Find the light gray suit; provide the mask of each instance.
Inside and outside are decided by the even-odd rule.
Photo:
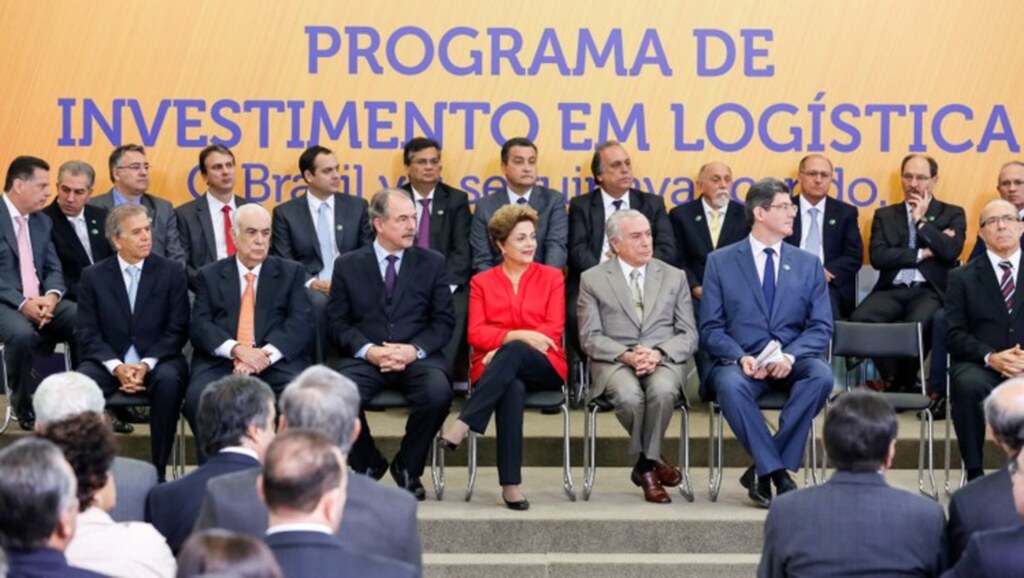
[[[152,231],[152,253],[186,266],[186,256],[179,235],[176,218],[173,207],[170,202],[145,192],[140,199],[140,204],[146,207],[150,215]],[[114,199],[111,191],[105,194],[92,197],[89,204],[109,210],[114,208]]]
[[[568,219],[564,195],[558,191],[535,185],[530,193],[528,204],[539,213],[536,231],[537,247],[534,261],[560,269],[567,265]],[[473,273],[479,273],[503,262],[500,252],[491,240],[488,231],[488,223],[498,209],[510,203],[507,189],[502,189],[476,201],[470,233]]]
[[[114,458],[109,472],[114,478],[117,499],[115,507],[108,512],[116,522],[144,521],[145,509],[145,503],[150,490],[157,485],[157,470],[152,464],[135,459],[119,457]]]
[[[591,385],[589,400],[605,394],[615,407],[616,416],[631,436],[630,453],[643,452],[648,459],[657,459],[661,454],[661,443],[686,377],[685,364],[697,348],[698,338],[686,276],[683,272],[655,258],[646,265],[642,293],[644,308],[643,320],[638,319],[626,277],[617,257],[583,272],[577,308],[582,349],[591,361]],[[659,349],[664,357],[655,372],[645,377],[637,378],[632,368],[617,359],[636,345]]]

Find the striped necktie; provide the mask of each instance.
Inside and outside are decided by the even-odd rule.
[[[1000,283],[1000,288],[1004,302],[1007,308],[1008,312],[1012,314],[1014,305],[1014,300],[1015,284],[1012,273],[1013,269],[1012,264],[1008,261],[1001,261],[998,266],[1004,271]]]

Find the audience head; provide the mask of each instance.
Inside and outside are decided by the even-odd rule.
[[[317,523],[325,525],[336,531],[340,525],[346,494],[346,466],[345,459],[333,440],[321,433],[310,430],[290,429],[275,439],[267,451],[258,485],[258,489],[268,509],[271,527],[285,523]]]
[[[262,541],[253,537],[220,529],[209,529],[192,534],[184,543],[177,559],[178,569],[176,578],[193,578],[202,576],[240,578],[283,578],[283,574],[268,546]]]
[[[503,206],[496,211],[488,223],[489,234],[506,262],[519,265],[532,263],[537,249],[536,226],[538,219],[537,211],[527,205],[512,204]]]
[[[1024,162],[1016,160],[1005,163],[1000,169],[997,182],[997,190],[1001,198],[1009,202],[1015,206],[1018,211],[1024,210]]]
[[[111,209],[107,216],[105,224],[106,235],[122,259],[131,264],[136,263],[148,257],[152,248],[152,234],[151,225],[147,209],[140,204],[125,203]]]
[[[236,217],[231,229],[232,235],[236,249],[236,256],[242,264],[251,269],[264,262],[268,256],[271,240],[271,215],[262,205],[255,203],[249,203],[240,207],[236,211]]]
[[[985,204],[981,211],[979,219],[980,224],[979,235],[985,243],[987,249],[1004,258],[1008,257],[1019,249],[1021,234],[1024,227],[1020,220],[1017,208],[1008,201],[1001,199],[995,199]]]
[[[67,462],[71,465],[77,480],[77,495],[80,511],[84,511],[94,505],[107,511],[114,506],[116,497],[109,475],[109,470],[117,451],[117,445],[112,431],[101,414],[93,412],[83,412],[59,421],[48,424],[41,433],[41,437],[54,443],[61,449]]]
[[[416,225],[416,211],[412,200],[406,191],[394,188],[385,188],[374,195],[369,206],[369,218],[376,233],[378,243],[388,252],[396,252],[410,247],[415,243]]]
[[[240,446],[250,448],[261,457],[274,437],[275,397],[270,387],[255,377],[231,375],[213,382],[201,395],[197,411],[196,426],[199,431],[195,432],[205,453],[212,456],[227,447]]]
[[[231,195],[235,179],[235,158],[233,153],[228,147],[218,144],[211,144],[203,149],[199,154],[199,169],[211,193],[217,196]]]
[[[343,454],[347,455],[359,431],[360,423],[358,418],[360,401],[358,389],[352,380],[322,365],[315,365],[300,373],[284,390],[279,401],[282,432],[290,428],[297,428],[318,431],[333,440]]]
[[[149,174],[150,166],[146,157],[145,150],[142,146],[134,144],[127,144],[118,147],[113,150],[109,158],[109,167],[112,181],[116,189],[123,195],[134,197],[139,197],[147,191],[149,186]]]
[[[0,513],[0,548],[6,550],[32,551],[47,547],[63,551],[74,535],[78,511],[75,475],[57,446],[49,441],[34,437],[27,437],[19,440],[0,451]]]
[[[315,145],[308,148],[300,155],[299,162],[300,173],[307,184],[310,193],[322,200],[340,189],[341,177],[339,170],[339,163],[335,155],[331,150],[319,145]]]
[[[699,170],[696,183],[696,187],[704,201],[713,207],[720,210],[726,207],[730,199],[733,179],[730,167],[724,163],[715,161],[703,165]]]
[[[816,203],[823,199],[827,196],[832,184],[833,165],[828,158],[820,154],[810,154],[802,158],[798,167],[798,180],[802,195],[812,203]]]
[[[759,181],[750,187],[746,196],[745,214],[755,236],[765,244],[774,244],[791,234],[793,229],[793,223],[797,207],[792,202],[789,189],[782,181],[770,177]]]
[[[653,256],[653,240],[651,228],[648,220],[642,213],[634,209],[615,211],[606,221],[606,231],[611,251],[622,261],[633,267],[640,267],[647,264]]]
[[[524,137],[516,137],[504,142],[500,154],[502,171],[509,188],[519,194],[524,194],[535,185],[538,175],[537,163],[538,159],[538,151],[536,145],[530,140]]]
[[[901,164],[901,181],[906,201],[916,199],[926,203],[934,196],[934,188],[938,179],[938,166],[936,161],[930,156],[918,154],[912,154],[905,157]]]
[[[441,146],[437,141],[423,137],[415,137],[406,143],[403,150],[403,162],[407,170],[410,183],[415,187],[430,190],[440,179],[442,167],[441,162]]]
[[[988,431],[996,443],[1011,457],[1017,456],[1024,447],[1024,378],[1014,378],[1004,382],[993,390],[984,401],[984,410]]]
[[[56,200],[58,207],[65,216],[76,217],[80,215],[89,200],[94,189],[95,171],[91,165],[82,161],[69,161],[62,164],[58,170],[57,183],[57,196]]]
[[[826,413],[823,436],[827,455],[838,471],[855,472],[871,472],[888,469],[894,455],[898,425],[895,412],[886,400],[877,393],[857,390],[841,395]]]
[[[49,165],[42,159],[30,156],[19,156],[12,160],[6,174],[4,189],[6,196],[22,215],[28,215],[42,210],[49,195]]]
[[[102,415],[105,407],[104,395],[95,381],[82,373],[74,372],[61,372],[49,376],[41,381],[32,400],[33,408],[36,418],[36,427],[39,432],[48,423],[59,421],[83,412],[95,412]]]
[[[609,140],[596,145],[592,159],[591,166],[592,173],[603,191],[616,198],[621,198],[633,185],[633,176],[630,158],[627,152],[617,141]]]

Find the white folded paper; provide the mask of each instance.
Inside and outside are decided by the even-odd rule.
[[[781,344],[776,340],[771,340],[755,359],[755,370],[759,370],[772,363],[780,361],[784,358]]]

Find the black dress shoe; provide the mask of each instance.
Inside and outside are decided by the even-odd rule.
[[[33,410],[30,408],[16,410],[18,424],[21,429],[25,431],[33,431],[35,425],[36,417]]]
[[[389,469],[392,476],[398,486],[405,489],[414,495],[418,501],[424,501],[426,497],[426,492],[419,478],[409,474],[407,470],[400,468],[397,458],[392,463]]]
[[[751,465],[740,478],[740,482],[743,487],[747,489],[749,498],[758,506],[764,508],[769,508],[772,500],[771,485],[771,480],[769,476],[761,477],[756,476],[756,467]]]
[[[378,481],[382,479],[387,472],[389,467],[389,463],[383,456],[379,456],[379,460],[376,464],[360,469],[354,469],[357,473],[365,475]]]
[[[135,429],[133,425],[122,420],[117,418],[112,418],[112,428],[115,433],[124,434],[132,434]]]
[[[517,511],[525,511],[529,509],[530,505],[528,500],[524,498],[523,500],[517,501],[510,501],[504,498],[504,495],[502,498],[507,508]]]
[[[789,474],[789,473],[783,470],[777,477],[773,474],[773,477],[775,484],[778,497],[790,491],[798,490],[798,486]]]

